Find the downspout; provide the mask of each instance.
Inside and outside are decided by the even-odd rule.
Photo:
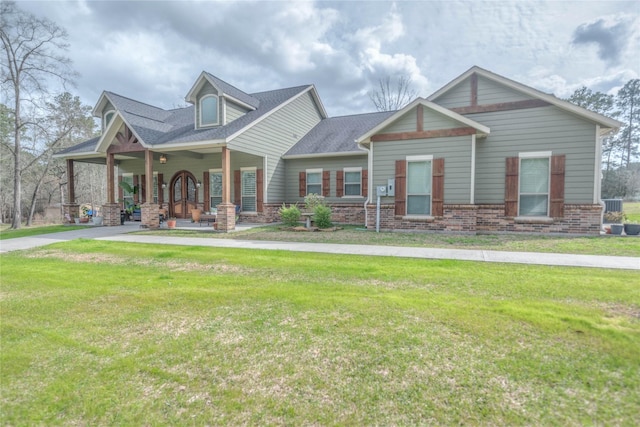
[[[601,206],[600,225],[601,230],[603,229],[604,219],[604,215],[606,208],[606,204],[601,199],[602,170],[602,137],[600,134],[600,126],[596,124],[596,138],[594,174],[594,191],[593,200],[594,204],[598,204]]]
[[[373,147],[370,141],[370,148],[365,147],[364,145],[358,144],[359,147],[367,151],[368,157],[368,176],[367,185],[368,187],[367,192],[368,196],[364,203],[365,219],[365,229],[368,229],[368,215],[367,206],[371,201],[371,197],[372,191],[371,191],[373,179]]]

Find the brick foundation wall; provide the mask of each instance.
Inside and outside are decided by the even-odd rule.
[[[382,204],[380,211],[380,230],[432,231],[455,232],[461,233],[494,232],[558,233],[592,235],[599,235],[601,227],[601,206],[588,204],[565,204],[565,217],[551,221],[535,221],[504,217],[504,204],[481,205],[445,204],[443,216],[426,218],[406,216],[395,216],[395,204]],[[353,204],[349,205],[332,205],[332,222],[340,224],[361,225],[365,223],[365,210],[362,204]],[[265,204],[263,212],[256,214],[240,214],[240,222],[271,223],[280,222],[278,211],[283,204]],[[376,228],[376,204],[369,204],[366,210],[368,228]]]
[[[380,206],[380,230],[386,230],[445,231],[465,233],[476,233],[476,228],[477,206],[471,205],[444,205],[443,213],[443,217],[433,217],[425,218],[406,216],[395,216],[395,204],[385,204]],[[367,206],[368,222],[368,228],[376,228],[376,204],[370,204]]]
[[[601,214],[602,208],[600,205],[582,204],[565,204],[564,211],[564,217],[555,219],[551,222],[532,222],[504,216],[504,204],[496,204],[494,205],[478,205],[478,223],[477,230],[483,232],[520,232],[543,233],[557,233],[595,235],[599,235],[601,227]]]

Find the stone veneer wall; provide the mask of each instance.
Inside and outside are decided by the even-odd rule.
[[[532,222],[504,216],[504,204],[497,204],[495,205],[478,205],[478,225],[477,230],[483,232],[522,232],[545,233],[590,234],[595,235],[599,235],[601,228],[601,217],[602,207],[599,205],[583,204],[565,204],[564,211],[564,217],[556,219],[552,222]]]

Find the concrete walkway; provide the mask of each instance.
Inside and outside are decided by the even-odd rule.
[[[546,253],[516,252],[410,247],[380,246],[339,244],[287,242],[196,238],[146,235],[141,234],[129,235],[127,233],[140,230],[139,224],[128,224],[123,226],[113,227],[89,227],[85,229],[24,238],[12,239],[0,241],[0,252],[28,249],[53,243],[83,238],[124,242],[231,248],[273,250],[354,255],[400,257],[430,259],[449,259],[470,261],[543,265],[640,270],[640,258],[596,255],[581,255]]]

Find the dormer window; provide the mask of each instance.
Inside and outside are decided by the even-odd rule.
[[[207,95],[200,99],[200,127],[217,125],[219,123],[218,112],[218,97],[215,95]]]
[[[115,115],[115,111],[113,110],[109,110],[111,111],[106,112],[103,117],[103,129],[106,129]]]

